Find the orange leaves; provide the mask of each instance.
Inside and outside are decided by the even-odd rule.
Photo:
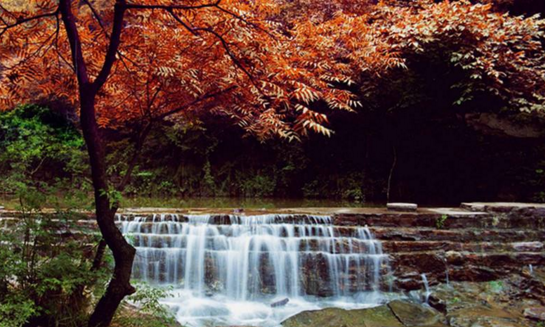
[[[545,95],[545,60],[542,47],[545,29],[545,20],[541,20],[536,17],[524,18],[491,12],[491,5],[473,5],[467,1],[445,2],[438,3],[422,3],[419,8],[402,8],[382,7],[378,14],[389,18],[380,22],[391,43],[406,57],[414,54],[435,55],[449,56],[452,65],[466,71],[470,77],[464,86],[466,90],[464,96],[469,92],[480,92],[483,88],[505,101],[510,108],[525,111],[540,110],[544,109],[543,99]]]
[[[283,12],[282,4],[274,0],[253,1],[227,0],[221,2],[221,7],[207,6],[196,9],[173,8],[166,10],[160,7],[179,4],[172,1],[150,1],[142,0],[137,3],[143,7],[127,11],[121,43],[111,75],[99,94],[97,105],[100,126],[119,128],[136,120],[151,120],[162,119],[169,115],[195,116],[186,114],[212,110],[232,117],[251,133],[265,138],[275,135],[296,140],[296,132],[305,134],[309,131],[330,135],[331,131],[323,126],[328,123],[327,116],[312,109],[320,102],[327,104],[331,109],[352,110],[360,104],[349,91],[333,90],[344,85],[349,87],[356,83],[355,72],[379,70],[389,63],[378,58],[387,54],[386,43],[380,43],[372,32],[364,26],[364,20],[335,11],[349,5],[341,2],[330,12],[332,19],[318,23],[302,22],[287,33],[287,26],[270,19]],[[2,79],[11,79],[11,88],[6,83],[2,87],[4,98],[25,100],[25,91],[68,96],[70,101],[76,103],[74,67],[64,31],[51,22],[42,21],[18,35],[9,31],[0,43],[9,55],[1,57],[3,66],[21,56],[26,68],[11,69],[11,76],[5,69],[2,73]],[[74,8],[80,35],[83,54],[91,80],[97,76],[106,54],[112,23],[113,1],[106,0],[99,3],[93,2],[97,7],[92,10],[83,3]],[[32,10],[54,9],[55,2],[49,1],[36,1]],[[196,6],[212,3],[205,1],[189,1],[183,5]],[[43,40],[47,36],[51,38],[50,43]],[[19,49],[25,49],[23,54],[18,54]],[[155,9],[144,9],[151,5]]]
[[[208,111],[229,117],[252,134],[265,138],[275,135],[291,139],[313,132],[331,136],[325,109],[352,111],[363,105],[351,91],[363,84],[370,91],[375,80],[387,74],[390,69],[406,69],[406,57],[437,51],[447,51],[452,65],[468,71],[473,83],[487,83],[486,87],[521,108],[536,108],[545,95],[544,64],[542,45],[545,22],[539,19],[504,16],[491,12],[489,6],[472,5],[466,1],[441,2],[416,0],[403,7],[383,4],[372,6],[364,1],[339,0],[323,2],[300,0],[285,2],[274,0],[245,1],[239,0],[223,0],[220,5],[193,9],[173,8],[166,10],[160,6],[174,6],[180,2],[167,0],[138,0],[130,3],[156,7],[152,9],[127,9],[121,42],[111,74],[99,94],[97,105],[100,125],[112,128],[122,128],[135,121],[159,120],[175,115],[188,120]],[[63,29],[57,30],[56,16],[52,15],[6,31],[0,39],[0,106],[9,106],[18,101],[28,101],[29,96],[61,96],[74,103],[78,102],[71,54]],[[84,58],[92,81],[96,78],[104,60],[112,26],[114,0],[104,0],[96,3],[95,13],[82,2],[75,10]],[[56,1],[35,1],[16,14],[26,17],[54,10]],[[16,23],[12,12],[0,11],[1,25]],[[214,2],[197,0],[184,2],[188,6],[198,6]],[[308,16],[298,14],[295,9],[309,9]]]

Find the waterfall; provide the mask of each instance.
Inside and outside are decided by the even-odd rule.
[[[380,242],[374,238],[367,227],[341,228],[334,226],[331,216],[301,215],[258,215],[248,216],[226,215],[193,215],[156,214],[147,216],[116,216],[123,233],[137,251],[133,267],[133,278],[155,285],[170,285],[176,289],[174,297],[164,301],[177,311],[178,320],[184,324],[197,326],[210,323],[241,324],[258,324],[275,326],[285,317],[303,310],[325,306],[363,307],[375,304],[379,301],[383,272],[387,267],[387,256],[383,254]],[[285,308],[270,308],[270,302],[289,297],[289,302]],[[244,303],[244,306],[234,307],[237,303]],[[191,305],[186,302],[190,297]]]
[[[423,273],[422,275],[421,273],[422,280],[425,290],[424,299],[424,303],[428,304],[430,295],[431,295],[431,291],[430,290],[428,281],[427,276]]]

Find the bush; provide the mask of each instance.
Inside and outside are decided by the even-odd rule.
[[[176,326],[177,322],[169,308],[161,304],[159,300],[168,296],[170,289],[153,287],[144,283],[136,283],[137,292],[124,300],[114,319],[113,324],[125,327],[159,327]]]
[[[4,263],[0,267],[0,327],[35,326],[75,327],[85,325],[88,313],[94,301],[103,291],[107,280],[109,268],[92,269],[93,245],[98,241],[98,235],[79,228],[75,222],[79,215],[69,211],[57,211],[53,213],[43,213],[39,207],[48,199],[43,193],[31,188],[19,190],[19,195],[21,218],[15,221],[9,221],[10,225],[0,233],[0,262]]]
[[[4,193],[15,193],[21,184],[43,187],[55,184],[63,180],[70,180],[70,188],[78,187],[86,173],[86,154],[84,150],[84,141],[76,127],[66,118],[46,108],[35,105],[23,105],[10,111],[0,112],[0,173],[3,177],[0,181],[0,187]]]

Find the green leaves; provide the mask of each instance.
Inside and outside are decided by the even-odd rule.
[[[154,287],[144,283],[135,283],[137,292],[126,299],[122,305],[122,310],[119,310],[115,319],[121,326],[142,327],[162,327],[176,324],[175,317],[168,307],[158,301],[167,297],[173,288],[166,288]]]
[[[76,224],[77,214],[68,210],[54,213],[42,213],[40,205],[46,203],[46,199],[41,193],[29,187],[26,192],[20,194],[20,209],[23,214],[19,220],[11,221],[9,227],[0,232],[0,307],[0,327],[20,327],[32,318],[42,318],[59,327],[77,327],[83,325],[87,314],[87,309],[93,300],[89,295],[89,289],[102,291],[107,278],[108,267],[91,271],[92,259],[89,245],[97,241],[94,233]]]
[[[5,177],[0,181],[0,185],[5,191],[14,192],[22,183],[30,185],[47,184],[57,178],[65,179],[85,175],[85,154],[83,150],[83,140],[77,129],[65,118],[47,108],[31,105],[24,105],[7,112],[0,112],[0,172]]]
[[[122,193],[113,188],[111,188],[107,190],[102,189],[100,190],[100,194],[101,196],[105,196],[108,198],[110,205],[110,209],[111,209],[115,207],[119,204],[123,197]]]

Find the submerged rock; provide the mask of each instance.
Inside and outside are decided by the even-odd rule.
[[[274,302],[269,306],[274,307],[279,307],[284,306],[290,301],[288,300],[290,299],[286,298],[284,299],[283,299],[279,301]]]

